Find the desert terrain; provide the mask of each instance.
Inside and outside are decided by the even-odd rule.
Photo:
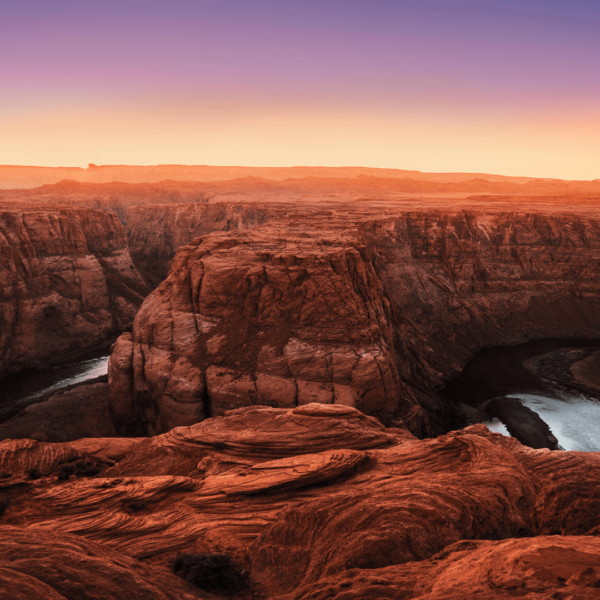
[[[574,340],[515,358],[523,382],[534,376],[559,393],[584,394],[589,402],[597,402],[600,341],[600,182],[354,168],[90,167],[86,169],[0,168],[0,390],[0,567],[0,585],[16,599],[107,598],[455,599],[464,598],[593,599],[600,595],[600,454],[566,449],[556,425],[524,400],[453,383],[482,351],[545,340]],[[42,368],[59,370],[88,352],[106,358],[104,371],[18,395],[24,381],[35,379]],[[233,562],[225,582],[196,586],[176,559],[181,553],[226,555]],[[500,419],[513,437],[491,431],[484,423]],[[591,417],[585,435],[596,436]]]

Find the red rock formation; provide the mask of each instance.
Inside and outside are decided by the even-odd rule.
[[[212,233],[179,250],[168,279],[148,297],[134,323],[133,337],[119,341],[109,371],[114,414],[154,434],[238,407],[259,404],[287,407],[315,401],[351,405],[390,422],[399,417],[419,436],[448,427],[446,407],[436,397],[435,390],[462,368],[473,353],[482,346],[515,343],[537,337],[600,336],[600,267],[595,257],[600,247],[600,228],[595,220],[572,215],[422,211],[400,213],[373,221],[368,209],[362,214],[314,213],[277,220],[249,232]]]
[[[26,530],[5,526],[0,528],[0,587],[4,599],[11,600],[107,600],[134,598],[143,598],[149,600],[187,600],[216,598],[193,587],[164,569],[151,568],[104,546],[78,536]]]
[[[101,343],[130,325],[148,288],[133,265],[128,251],[124,228],[115,216],[107,212],[87,209],[58,209],[54,210],[25,210],[0,213],[0,354],[0,375],[28,367],[45,364]]]
[[[599,596],[600,576],[600,541],[593,538],[540,537],[533,539],[516,539],[501,541],[462,541],[449,546],[429,560],[373,570],[352,569],[341,574],[302,588],[286,596],[286,600],[310,598],[314,600],[390,600],[409,599],[432,600],[501,600],[507,598],[523,598],[529,600],[595,600]]]
[[[393,338],[387,311],[389,304],[363,247],[352,232],[292,230],[273,226],[250,233],[214,234],[179,251],[169,278],[148,298],[136,320],[132,344],[124,338],[115,349],[119,356],[108,365],[113,410],[123,416],[125,405],[138,412],[127,419],[146,424],[147,432],[155,434],[179,425],[190,424],[235,407],[253,405],[292,406],[318,402],[357,406],[367,412],[395,412],[402,393],[396,365],[393,359]],[[420,411],[408,391],[401,413],[413,424],[418,423]]]
[[[101,572],[114,598],[126,598],[133,585],[155,584],[159,593],[182,592],[163,570],[167,560],[179,551],[226,551],[250,569],[252,592],[260,597],[295,599],[413,598],[426,600],[470,598],[596,598],[600,577],[600,543],[596,537],[600,523],[597,500],[600,460],[595,454],[528,449],[479,425],[423,442],[401,429],[386,429],[374,419],[345,406],[311,404],[292,409],[246,408],[147,440],[105,439],[53,444],[25,440],[0,442],[0,471],[13,473],[0,479],[0,499],[8,500],[2,520],[7,527],[0,529],[0,581],[16,582],[24,572],[34,599],[50,588],[85,585],[87,571],[94,582]],[[102,470],[98,476],[58,480],[63,464],[79,460],[93,461]],[[49,551],[60,546],[69,548],[71,568],[67,573]],[[40,557],[30,557],[31,550],[17,553],[17,539],[22,548],[40,547]],[[37,470],[41,479],[26,478],[31,469]],[[152,572],[134,558],[153,565]],[[35,572],[35,564],[47,565]]]
[[[574,381],[585,389],[589,390],[593,393],[600,393],[600,351],[595,351],[583,359],[578,361],[571,365],[570,369]]]

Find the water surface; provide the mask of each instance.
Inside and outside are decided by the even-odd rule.
[[[71,361],[66,361],[41,369],[30,370],[8,376],[0,380],[0,422],[6,420],[27,406],[34,403],[42,395],[75,384],[94,379],[107,373],[109,354],[109,348],[104,348],[88,352]]]
[[[484,349],[473,358],[458,377],[443,390],[442,394],[459,404],[464,404],[479,409],[485,415],[487,401],[497,398],[516,398],[525,406],[535,412],[549,427],[563,450],[600,451],[600,400],[595,396],[587,395],[564,384],[542,377],[526,366],[524,362],[557,350],[600,347],[600,340],[589,340],[573,339],[569,340],[551,339],[533,341],[518,345]],[[498,419],[489,414],[480,420],[491,430],[504,435],[509,435],[505,425]]]
[[[600,401],[575,392],[567,394],[558,392],[554,398],[547,395],[525,394],[516,394],[512,396],[517,398],[526,406],[537,413],[548,425],[564,450],[592,451],[600,451]]]

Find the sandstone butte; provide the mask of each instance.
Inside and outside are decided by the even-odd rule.
[[[536,451],[477,425],[448,433],[464,423],[439,392],[479,348],[545,337],[600,337],[600,233],[596,196],[570,182],[498,180],[509,191],[465,178],[421,181],[465,185],[458,210],[456,196],[397,194],[410,185],[368,176],[352,182],[315,180],[315,174],[301,180],[139,184],[62,184],[0,193],[2,261],[2,374],[71,355],[120,336],[112,348],[108,382],[73,389],[33,407],[20,420],[48,421],[48,409],[80,403],[95,407],[81,428],[73,418],[68,427],[92,437],[59,444],[15,438],[0,442],[0,524],[0,588],[12,598],[213,598],[169,572],[167,562],[180,551],[227,552],[250,572],[251,596],[283,599],[436,598],[600,598],[599,459],[595,453]],[[574,365],[573,376],[589,387],[595,385],[598,355]],[[58,479],[63,467],[80,460],[100,471],[93,477]],[[109,415],[113,421],[94,432],[94,415]],[[532,189],[557,189],[557,196],[527,196]]]
[[[250,573],[250,597],[293,599],[490,599],[514,597],[532,599],[598,599],[600,583],[600,542],[597,537],[600,514],[600,459],[596,454],[529,449],[478,424],[434,439],[418,440],[404,428],[385,428],[379,421],[347,406],[312,403],[294,408],[247,407],[148,439],[95,438],[54,445],[27,439],[0,441],[0,491],[5,506],[0,535],[0,586],[6,597],[31,600],[125,598],[172,599],[215,598],[169,572],[167,562],[180,551],[228,552]],[[84,459],[99,466],[101,472],[93,478],[57,479],[62,464]],[[27,475],[36,469],[39,479]]]

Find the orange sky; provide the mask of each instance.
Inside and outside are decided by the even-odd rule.
[[[237,105],[198,101],[154,104],[132,102],[126,105],[58,107],[41,111],[24,108],[1,120],[0,164],[22,164],[48,166],[85,166],[89,162],[97,164],[196,164],[266,166],[316,165],[335,166],[354,165],[442,172],[463,171],[575,179],[600,179],[600,119],[590,114],[569,120],[553,114],[533,113],[529,116],[501,113],[481,115],[455,107],[444,114],[415,106],[405,114],[392,110],[365,111],[327,106],[307,107],[302,105],[257,103]]]
[[[305,0],[296,3],[277,0],[170,0],[105,0],[101,2],[22,0],[5,6],[0,24],[0,44],[4,58],[0,63],[0,165],[79,166],[94,164],[195,164],[265,166],[321,165],[330,166],[355,165],[443,172],[464,171],[572,179],[600,179],[600,3],[587,0],[379,0]]]

